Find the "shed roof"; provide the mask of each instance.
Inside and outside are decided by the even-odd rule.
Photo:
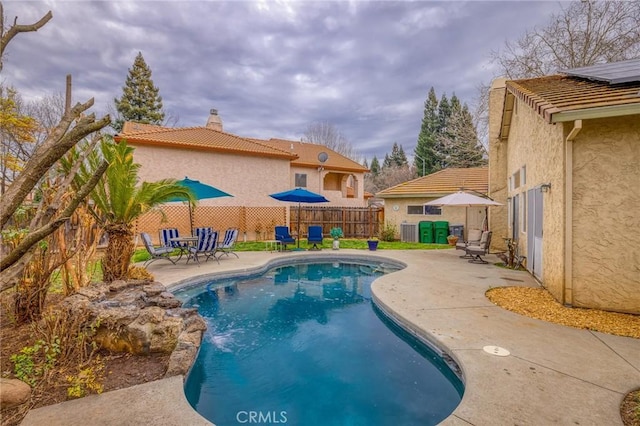
[[[488,168],[484,167],[480,168],[449,168],[409,181],[405,182],[376,193],[376,197],[383,198],[437,197],[458,191],[462,188],[478,192],[484,194],[488,194]]]
[[[259,141],[240,137],[232,134],[205,127],[172,128],[127,122],[123,127],[123,131],[115,137],[116,141],[124,140],[133,145],[151,145],[187,149],[233,153],[256,156],[263,156],[293,160],[297,155],[263,143]]]

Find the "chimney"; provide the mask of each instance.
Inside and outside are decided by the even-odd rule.
[[[206,124],[206,128],[208,128],[219,131],[223,131],[222,121],[218,114],[218,113],[217,109],[211,109],[210,111],[210,115],[208,119]]]

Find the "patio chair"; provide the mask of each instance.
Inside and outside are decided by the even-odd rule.
[[[219,239],[219,231],[213,231],[209,234],[209,238],[204,247],[201,253],[206,256],[205,261],[208,261],[212,257],[219,263],[219,259],[215,255],[218,247]]]
[[[481,241],[479,245],[469,245],[465,250],[467,255],[472,258],[468,261],[471,263],[476,263],[487,264],[488,262],[482,258],[482,256],[488,254],[491,241],[492,233],[491,231],[484,231]]]
[[[187,260],[187,264],[191,258],[197,263],[200,264],[199,255],[203,254],[206,262],[209,258],[214,255],[217,242],[218,232],[216,231],[210,231],[206,228],[199,231],[197,245],[188,247],[189,255]],[[218,259],[215,260],[219,263]]]
[[[239,257],[234,251],[235,243],[236,243],[239,231],[237,228],[228,228],[225,232],[225,234],[222,240],[220,240],[215,249],[214,253],[221,252],[217,257],[218,260],[222,255],[227,255],[232,254],[239,258]]]
[[[286,250],[286,246],[289,244],[296,244],[296,239],[291,236],[289,232],[289,228],[286,226],[275,226],[275,239],[281,242],[283,250]]]
[[[469,229],[468,234],[467,241],[459,241],[456,245],[456,250],[461,250],[466,251],[466,248],[471,245],[475,246],[480,245],[483,233],[483,231],[479,229]],[[460,256],[461,258],[465,258],[469,257],[465,254],[464,256]]]
[[[202,232],[210,233],[213,232],[213,228],[211,227],[197,227],[193,229],[194,236],[199,237]]]
[[[179,232],[177,228],[165,228],[159,230],[161,245],[164,247],[169,247],[173,249],[179,249],[180,253],[177,260],[181,259],[182,255],[188,253],[188,247],[186,243],[182,243],[175,241],[171,241],[171,239],[180,237]]]
[[[146,250],[152,257],[143,264],[144,268],[154,261],[160,259],[164,259],[168,260],[172,263],[175,264],[174,260],[170,258],[171,254],[174,249],[170,247],[154,247],[151,238],[149,234],[142,232],[140,235]]]
[[[310,250],[321,250],[318,244],[322,245],[323,239],[322,226],[314,225],[308,226],[308,244],[314,243]]]

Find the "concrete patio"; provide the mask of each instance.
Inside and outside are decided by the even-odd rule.
[[[265,269],[270,261],[298,257],[346,259],[352,256],[369,256],[392,259],[408,265],[405,269],[379,278],[373,285],[373,293],[377,303],[410,330],[456,361],[462,372],[466,391],[460,404],[443,425],[535,425],[546,424],[621,425],[619,406],[625,394],[640,385],[640,340],[561,326],[512,313],[492,304],[483,294],[488,288],[502,286],[538,286],[528,273],[508,270],[489,265],[471,264],[459,258],[455,250],[421,251],[393,251],[325,250],[321,252],[240,252],[240,258],[223,257],[219,263],[207,262],[200,265],[157,261],[148,267],[158,280],[173,289],[215,274],[234,272],[243,273]],[[167,379],[32,410],[23,421],[23,425],[199,425],[211,424],[192,410],[182,391],[182,377]],[[486,346],[497,346],[509,352],[508,356],[499,356],[482,349]],[[488,256],[488,260],[497,261],[496,257]]]

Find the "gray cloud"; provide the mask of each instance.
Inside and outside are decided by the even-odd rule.
[[[16,15],[21,23],[31,23],[51,9],[55,18],[37,33],[21,34],[8,46],[2,78],[4,84],[14,85],[26,100],[63,91],[65,74],[74,76],[74,101],[82,101],[95,96],[97,113],[107,113],[114,97],[119,97],[128,71],[138,51],[142,52],[163,98],[166,111],[179,118],[178,126],[204,125],[210,108],[218,108],[226,130],[245,137],[300,139],[309,124],[323,120],[334,124],[364,157],[383,157],[397,141],[410,156],[420,129],[424,99],[433,85],[438,95],[455,93],[464,103],[473,104],[479,82],[490,82],[495,68],[488,60],[490,51],[500,49],[504,40],[517,38],[525,28],[544,24],[561,5],[548,2],[428,2],[355,2],[277,2],[265,0],[248,2],[186,1],[89,1],[5,2],[5,15],[10,23]]]

